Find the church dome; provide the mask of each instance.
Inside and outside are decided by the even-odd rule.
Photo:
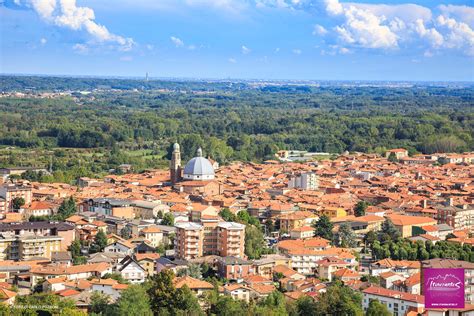
[[[197,157],[192,158],[185,166],[183,174],[183,178],[189,180],[210,180],[214,179],[215,174],[214,169],[212,165],[208,159],[202,157],[202,151],[200,147],[197,151]]]

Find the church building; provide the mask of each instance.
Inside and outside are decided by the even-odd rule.
[[[178,143],[173,144],[173,150],[170,165],[170,181],[173,186],[180,191],[195,195],[206,196],[218,195],[221,194],[221,186],[215,179],[215,173],[213,165],[209,160],[203,157],[202,149],[198,148],[196,155],[196,157],[192,158],[185,166],[183,170],[181,166],[181,160],[180,147]]]

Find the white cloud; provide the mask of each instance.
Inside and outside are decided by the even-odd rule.
[[[318,24],[317,24],[315,25],[314,26],[313,33],[311,34],[316,35],[325,35],[329,32],[324,27]]]
[[[423,21],[424,20],[418,19],[415,24],[415,29],[421,38],[425,38],[434,48],[440,47],[443,45],[444,39],[442,35],[434,28],[426,28]]]
[[[280,51],[280,48],[275,48],[274,52],[277,53]]]
[[[339,2],[338,0],[325,0],[326,8],[327,12],[331,15],[339,15],[343,13],[343,7]]]
[[[339,53],[342,54],[348,54],[352,52],[347,48],[343,47],[342,47],[339,48]]]
[[[242,44],[241,49],[242,54],[249,54],[251,51],[252,50],[244,45],[243,46]]]
[[[398,46],[398,38],[396,34],[392,32],[388,26],[383,24],[385,18],[377,16],[369,11],[367,10],[360,9],[354,6],[350,6],[346,9],[344,9],[343,13],[345,17],[345,23],[335,27],[335,30],[342,42],[365,48],[394,48]]]
[[[445,33],[444,38],[445,36],[444,46],[445,48],[454,49],[460,49],[464,51],[467,55],[474,56],[474,30],[467,24],[463,22],[459,22],[452,18],[446,17],[440,14],[436,21],[438,25]]]
[[[120,56],[120,61],[128,62],[133,60],[133,57],[131,56],[122,56],[121,58]]]
[[[292,52],[296,55],[301,55],[302,54],[302,50],[300,49],[293,49]]]
[[[73,45],[72,49],[78,53],[83,54],[87,54],[89,52],[89,48],[88,46],[84,44],[78,44],[80,43]]]
[[[440,4],[439,9],[444,16],[448,17],[452,17],[462,22],[466,23],[472,27],[474,26],[474,7],[465,6],[449,5],[441,5]]]
[[[111,42],[117,44],[120,50],[130,50],[133,46],[135,44],[132,38],[126,38],[109,32],[105,26],[96,23],[94,11],[90,8],[86,7],[78,7],[76,4],[76,0],[26,0],[17,2],[25,6],[33,8],[41,18],[50,23],[63,27],[78,31],[79,30],[84,30],[91,36],[93,41],[101,43],[106,42]]]
[[[237,63],[237,60],[233,58],[229,58],[228,61],[229,63],[233,63],[233,64]]]
[[[195,50],[197,47],[195,45],[191,44],[190,46],[189,44],[187,48],[190,50]]]
[[[41,38],[40,41],[41,45],[45,45],[47,43],[47,39],[45,38]]]
[[[180,39],[174,36],[171,36],[170,39],[176,47],[180,47],[184,46],[184,42]]]
[[[148,44],[145,46],[149,51],[150,49],[150,51],[154,49],[154,45]]]

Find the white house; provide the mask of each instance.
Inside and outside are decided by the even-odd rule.
[[[117,281],[113,279],[94,279],[90,281],[92,285],[91,291],[96,291],[109,296],[115,301],[119,298],[120,298],[121,292],[123,290],[127,288],[129,286],[126,284],[121,284]]]
[[[147,274],[145,269],[135,260],[131,256],[127,256],[120,262],[119,266],[118,271],[122,276],[123,278],[127,280],[131,283],[143,283],[145,280]]]
[[[104,252],[107,253],[120,253],[126,255],[132,255],[133,253],[133,249],[136,247],[128,241],[124,241],[118,240],[108,245],[104,248]]]

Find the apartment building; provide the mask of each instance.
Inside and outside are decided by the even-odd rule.
[[[244,256],[245,225],[231,222],[217,222],[214,220],[205,220],[200,224],[192,222],[179,222],[175,224],[176,229],[175,248],[175,254],[177,258],[188,260],[206,255],[214,255],[240,257]]]
[[[69,246],[75,239],[75,230],[74,225],[68,223],[60,222],[14,222],[12,223],[0,223],[0,233],[7,233],[7,235],[14,237],[18,236],[20,237],[33,235],[43,237],[61,237],[60,250],[66,250]]]
[[[239,223],[231,222],[220,222],[217,227],[217,248],[220,256],[225,257],[229,256],[241,258],[244,257],[245,233],[245,225]]]
[[[307,173],[301,173],[297,175],[291,176],[288,184],[288,188],[297,188],[305,190],[317,190],[319,187],[319,182],[318,177],[315,173],[309,172],[305,172]]]
[[[191,222],[179,222],[175,224],[176,229],[175,246],[175,256],[178,258],[187,260],[197,258],[203,256],[203,251],[204,229],[202,225],[197,223]]]
[[[19,260],[24,261],[36,258],[45,258],[50,259],[53,252],[61,251],[61,243],[64,238],[57,236],[41,236],[29,235],[17,236],[7,233],[2,233],[0,236],[0,260]]]
[[[465,301],[471,304],[474,304],[474,263],[463,261],[437,258],[433,259],[422,261],[421,277],[421,284],[425,283],[424,282],[424,278],[423,269],[426,268],[463,268],[465,275]],[[422,288],[422,295],[423,293],[423,286]]]
[[[395,316],[400,316],[407,315],[408,312],[414,312],[414,316],[415,314],[424,312],[424,297],[421,295],[413,294],[392,290],[391,290],[376,286],[371,286],[363,291],[363,299],[362,306],[366,311],[368,308],[371,300],[379,300],[382,304],[386,305],[387,309]]]
[[[459,230],[470,229],[474,229],[474,207],[466,204],[459,206],[454,206],[452,199],[448,199],[446,205],[440,205],[436,207],[437,213],[436,217],[439,223],[443,223],[448,225],[452,227],[455,231]]]
[[[29,205],[32,200],[32,188],[29,184],[15,183],[6,183],[0,186],[0,198],[3,198],[5,201],[4,206],[5,204],[3,211],[1,208],[0,211],[4,212],[12,210],[13,204],[12,206],[12,201],[16,198],[23,198],[25,202],[25,205]]]

